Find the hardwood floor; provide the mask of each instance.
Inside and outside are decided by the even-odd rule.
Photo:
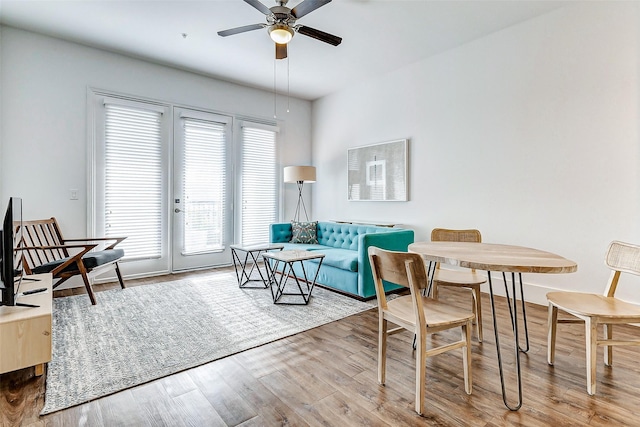
[[[44,402],[44,377],[34,377],[33,368],[0,375],[0,425],[53,426],[346,426],[450,425],[455,426],[561,426],[640,425],[640,368],[638,351],[631,348],[616,348],[613,368],[604,367],[600,348],[597,372],[597,396],[587,396],[583,327],[578,325],[559,325],[555,367],[546,364],[546,307],[527,304],[531,351],[522,355],[524,403],[518,412],[507,411],[502,402],[489,298],[483,293],[485,340],[482,344],[473,339],[473,393],[469,396],[464,393],[461,352],[453,351],[428,359],[425,417],[420,417],[414,411],[414,354],[411,348],[412,336],[407,331],[389,338],[386,386],[377,385],[377,313],[374,309],[265,345],[69,409],[38,417]],[[503,361],[508,372],[508,393],[515,397],[513,357],[507,347],[509,316],[504,298],[497,301],[497,318],[502,331]],[[443,289],[440,298],[466,308],[470,306],[470,296],[455,289]],[[179,278],[175,275],[127,282],[128,287]],[[638,332],[637,327],[623,326],[614,331],[622,340]],[[457,333],[451,331],[434,335],[433,345],[457,338]],[[113,288],[118,284],[96,285],[96,291]],[[193,273],[189,275],[217,274],[215,270]],[[59,294],[82,293],[81,289],[54,293]]]

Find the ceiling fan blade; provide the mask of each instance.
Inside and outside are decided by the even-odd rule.
[[[220,31],[217,34],[220,36],[224,37],[245,32],[260,29],[266,27],[266,24],[251,24],[253,25],[248,25],[240,27],[238,27],[226,30]]]
[[[298,33],[308,36],[332,45],[337,46],[342,42],[342,38],[319,30],[306,26],[298,26],[297,29]]]
[[[325,5],[332,0],[305,0],[296,6],[291,10],[291,14],[297,19]]]
[[[275,55],[276,59],[283,59],[287,58],[287,44],[281,44],[275,43],[275,46],[276,50]]]
[[[247,3],[266,15],[271,15],[271,10],[266,6],[264,4],[257,0],[243,0]]]

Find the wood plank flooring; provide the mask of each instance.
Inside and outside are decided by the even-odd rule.
[[[502,402],[489,298],[483,294],[485,341],[480,343],[473,339],[473,393],[469,396],[464,393],[461,352],[450,352],[428,359],[427,366],[426,414],[422,418],[414,412],[414,354],[411,348],[412,335],[405,332],[389,338],[386,386],[377,385],[377,313],[374,309],[296,335],[75,407],[40,417],[39,413],[44,403],[45,376],[34,377],[33,368],[0,375],[0,426],[401,426],[427,425],[450,426],[571,426],[640,425],[640,354],[637,348],[616,348],[613,368],[603,366],[602,349],[598,353],[597,396],[587,396],[583,328],[579,325],[559,325],[555,367],[546,364],[546,307],[527,304],[531,350],[522,356],[524,391],[524,405],[518,412],[507,411]],[[510,321],[505,299],[498,299],[496,308],[505,365],[509,396],[516,397],[514,359],[507,345],[510,337],[507,330]],[[454,289],[443,289],[441,299],[466,308],[470,307],[470,294]],[[166,280],[175,280],[184,274],[126,282],[131,287]],[[434,336],[429,343],[436,345],[458,338],[457,332],[449,331]],[[614,334],[622,339],[630,338],[640,330],[631,326],[617,327]],[[55,296],[84,292],[79,289],[57,292]],[[116,284],[95,286],[97,291],[113,288]],[[188,275],[217,274],[217,269]]]

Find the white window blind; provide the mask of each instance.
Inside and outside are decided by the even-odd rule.
[[[227,225],[225,221],[226,193],[226,124],[190,118],[184,118],[184,162],[183,167],[184,229],[182,254],[191,254],[223,250],[225,245],[224,238]]]
[[[105,160],[105,235],[114,237],[128,236],[118,247],[124,249],[126,259],[134,259],[157,258],[161,256],[162,244],[162,177],[161,112],[121,105],[105,104]]]
[[[277,191],[278,185],[276,163],[276,131],[245,125],[242,130],[242,210],[241,214],[242,226],[242,244],[252,244],[269,242],[269,224],[276,222],[277,216]]]

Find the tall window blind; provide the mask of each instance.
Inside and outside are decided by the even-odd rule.
[[[118,247],[124,249],[126,259],[134,259],[157,258],[161,256],[162,244],[161,238],[162,216],[162,179],[161,112],[119,105],[105,104],[105,197],[105,235],[114,237],[128,236]]]
[[[184,162],[183,167],[184,229],[182,254],[192,254],[224,249],[224,238],[227,225],[225,221],[226,193],[226,152],[225,145],[226,137],[225,133],[226,125],[219,123],[190,118],[184,118]]]
[[[241,167],[242,179],[242,210],[241,214],[242,226],[242,244],[253,244],[269,241],[269,225],[277,220],[277,191],[278,185],[276,163],[276,131],[245,125],[242,130],[242,163]]]

